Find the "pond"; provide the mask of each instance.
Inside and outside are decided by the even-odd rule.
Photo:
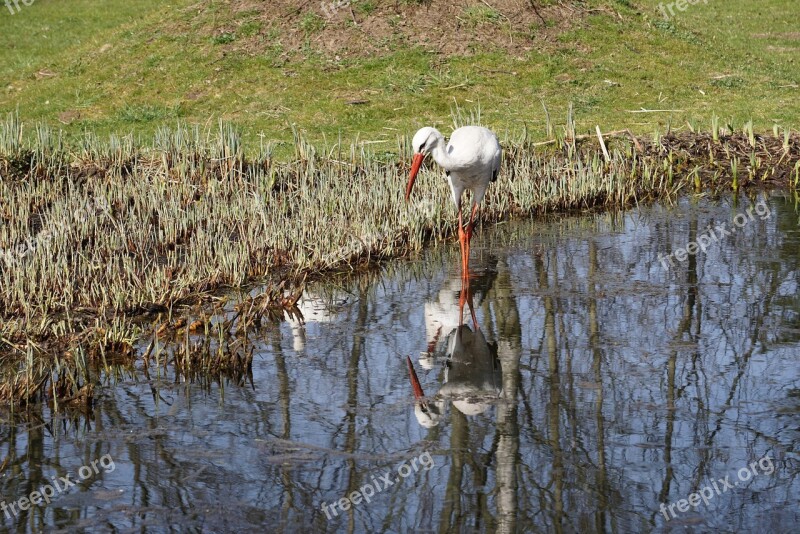
[[[164,369],[112,369],[100,376],[92,412],[52,412],[46,407],[24,414],[3,414],[0,483],[3,528],[20,531],[286,532],[512,532],[791,531],[800,521],[800,457],[795,447],[800,434],[800,216],[794,201],[777,192],[752,198],[687,198],[625,212],[553,217],[545,220],[484,225],[473,242],[468,294],[463,290],[456,242],[432,248],[416,259],[387,263],[380,275],[310,287],[299,306],[305,318],[267,324],[248,333],[254,356],[251,375],[237,383],[225,379],[188,381]]]

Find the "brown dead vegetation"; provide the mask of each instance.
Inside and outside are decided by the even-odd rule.
[[[592,11],[579,1],[505,0],[463,0],[441,1],[432,0],[360,1],[329,0],[300,2],[289,0],[266,2],[239,0],[225,6],[230,17],[220,16],[213,27],[204,26],[204,30],[213,36],[236,35],[236,40],[227,46],[233,51],[255,54],[278,47],[285,58],[311,51],[330,57],[364,57],[405,47],[419,46],[433,53],[467,55],[478,52],[501,51],[516,56],[555,41],[557,35],[582,20]],[[241,30],[257,21],[259,29],[255,34]],[[198,15],[197,21],[206,20]]]

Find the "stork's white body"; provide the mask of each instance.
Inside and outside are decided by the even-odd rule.
[[[458,215],[458,231],[462,257],[462,277],[468,277],[469,251],[474,222],[480,204],[490,183],[496,179],[500,170],[502,151],[497,137],[488,129],[477,126],[468,126],[454,130],[449,143],[445,143],[444,137],[436,128],[427,127],[420,129],[415,135],[412,141],[412,147],[415,151],[405,197],[409,200],[419,170],[427,154],[431,154],[436,163],[446,170],[452,196]],[[472,206],[469,213],[466,229],[463,224],[461,198],[465,190],[470,190],[472,194]]]
[[[443,135],[435,128],[423,128],[415,135],[413,143],[415,150],[428,151],[439,166],[447,172],[447,177],[451,190],[453,201],[457,210],[461,209],[461,198],[465,190],[472,192],[472,206],[478,205],[483,199],[489,184],[497,178],[501,163],[501,148],[498,140],[494,133],[486,128],[477,126],[467,126],[455,130],[446,146]]]

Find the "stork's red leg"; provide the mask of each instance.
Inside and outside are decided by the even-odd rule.
[[[474,204],[471,211],[469,220],[467,225],[466,234],[467,239],[468,243],[470,242],[473,234],[473,230],[476,217],[478,210],[478,204]]]
[[[475,218],[478,210],[478,204],[473,204],[468,223],[466,228],[465,237],[466,246],[465,247],[465,252],[461,254],[463,254],[465,259],[463,263],[464,267],[464,273],[467,277],[469,273],[468,263],[469,264],[470,247],[473,231]]]
[[[468,245],[464,228],[463,224],[462,211],[459,206],[458,215],[458,230],[460,247],[461,253],[462,273],[462,277],[465,275],[468,261]]]

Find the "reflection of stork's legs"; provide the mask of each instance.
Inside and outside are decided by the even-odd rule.
[[[473,304],[473,297],[470,286],[469,272],[467,270],[462,279],[462,288],[460,293],[459,306],[459,326],[463,325],[463,308],[465,303],[468,305],[474,327],[476,331],[480,330],[479,324],[478,324]]]

